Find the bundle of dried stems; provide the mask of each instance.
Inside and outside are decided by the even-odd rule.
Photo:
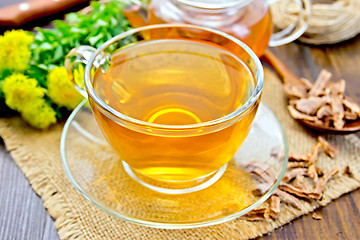
[[[312,5],[312,15],[310,19],[309,25],[306,31],[299,39],[302,42],[316,45],[337,43],[354,37],[360,33],[360,0],[338,0],[330,4],[322,3],[316,3]],[[297,21],[298,16],[300,13],[298,4],[293,0],[280,0],[271,6],[271,9],[275,26],[280,29],[284,29],[292,23]],[[301,0],[304,2],[308,2],[311,0]]]

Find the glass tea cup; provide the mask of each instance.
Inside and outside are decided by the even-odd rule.
[[[129,8],[124,10],[124,13],[131,23],[136,26],[147,24],[176,23],[184,23],[214,28],[230,34],[238,38],[247,45],[260,57],[268,46],[279,46],[290,42],[301,36],[307,28],[311,13],[311,7],[308,1],[300,0],[289,1],[292,10],[286,10],[298,12],[298,17],[286,28],[273,34],[273,26],[272,17],[268,6],[278,1],[276,0],[178,0],[151,0],[147,10],[147,18],[140,9],[145,9],[138,0],[131,0],[134,4]],[[146,20],[141,20],[141,18],[146,18]]]
[[[75,48],[68,54],[65,63],[71,77],[81,71],[85,64],[85,89],[77,85],[77,89],[89,100],[95,118],[104,136],[123,161],[125,171],[138,182],[156,191],[173,194],[193,192],[209,186],[221,177],[230,161],[248,134],[259,104],[264,80],[263,70],[259,59],[246,45],[236,38],[220,31],[204,27],[182,24],[158,24],[130,30],[111,39],[97,49],[86,46]]]

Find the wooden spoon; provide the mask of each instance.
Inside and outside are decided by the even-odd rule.
[[[279,74],[282,79],[284,84],[298,85],[300,87],[304,87],[299,77],[294,74],[287,66],[270,51],[266,50],[264,55],[260,58],[275,70]],[[334,127],[329,127],[321,125],[316,124],[310,121],[301,119],[295,119],[303,125],[318,131],[332,133],[351,133],[355,132],[360,131],[360,119],[344,124],[346,125],[341,129],[337,129]]]

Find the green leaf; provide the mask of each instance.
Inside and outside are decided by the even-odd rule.
[[[79,20],[81,19],[79,14],[77,13],[69,13],[68,15],[67,13],[65,20],[66,18],[66,21],[74,23],[81,21]]]
[[[51,44],[47,42],[43,42],[39,47],[40,50],[50,50],[54,48]]]
[[[38,64],[38,66],[37,64],[38,68],[43,70],[48,71],[48,66],[44,64]]]
[[[54,57],[53,57],[55,61],[60,59],[64,56],[63,49],[61,45],[58,45],[54,53]]]
[[[95,24],[94,27],[97,28],[103,26],[108,26],[109,24],[109,23],[101,19],[98,19]]]
[[[38,31],[38,32],[35,36],[35,40],[38,41],[44,41],[45,39],[45,37],[43,33],[41,32],[43,31]]]
[[[126,31],[131,28],[130,24],[122,14],[122,10],[126,5],[119,0],[111,0],[106,4],[100,4],[97,0],[90,3],[93,9],[89,14],[75,13],[70,13],[65,16],[65,21],[61,20],[57,20],[53,21],[54,28],[48,29],[40,28],[36,28],[36,33],[34,41],[31,45],[32,57],[30,61],[30,68],[26,70],[26,74],[36,79],[42,87],[47,88],[47,82],[46,78],[48,71],[58,66],[63,66],[66,54],[72,49],[81,45],[89,45],[98,47],[109,39],[122,32]],[[62,119],[67,113],[56,105],[52,105],[56,112],[58,119]],[[115,44],[108,48],[115,48]]]
[[[104,34],[102,33],[98,34],[97,36],[91,37],[90,36],[89,41],[90,45],[94,46],[100,39],[104,37]]]
[[[69,30],[73,33],[86,33],[87,31],[87,29],[82,29],[77,27],[73,27]]]

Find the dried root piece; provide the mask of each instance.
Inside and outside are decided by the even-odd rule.
[[[317,168],[316,168],[318,176],[320,177],[324,175],[324,173],[321,169]]]
[[[288,169],[297,168],[306,168],[310,165],[309,164],[308,162],[289,162],[287,166]]]
[[[344,114],[344,119],[347,120],[356,120],[358,118],[358,114],[354,113],[355,112],[345,111]]]
[[[300,210],[302,209],[301,200],[310,201],[321,200],[328,181],[340,171],[337,167],[333,169],[325,174],[316,165],[319,153],[323,150],[327,154],[333,158],[340,150],[330,143],[323,137],[319,136],[317,144],[313,148],[311,154],[306,154],[298,155],[291,153],[289,159],[288,169],[278,187],[269,199],[269,207],[267,216],[274,220],[277,218],[280,212],[280,202],[284,202]],[[261,195],[269,189],[268,181],[272,181],[275,176],[269,169],[264,169],[259,163],[250,163],[245,168],[262,179],[262,183],[258,185],[256,193]],[[260,220],[265,219],[265,214],[261,208],[259,211],[251,212],[242,219],[250,220]],[[351,177],[353,174],[347,165],[342,172],[343,174],[347,174]],[[315,213],[313,214],[314,219],[321,219],[321,217]],[[308,180],[312,178],[312,182]]]
[[[273,194],[270,198],[270,202],[269,215],[272,219],[276,219],[278,216],[280,212],[280,198],[278,196],[274,195]]]
[[[321,200],[328,181],[340,171],[337,167],[324,174],[322,170],[316,167],[316,163],[318,158],[319,153],[323,150],[327,154],[333,158],[340,151],[323,137],[319,136],[318,138],[318,142],[313,148],[310,154],[297,155],[293,153],[290,154],[289,159],[288,169],[278,187],[269,199],[269,209],[262,208],[256,209],[241,217],[241,219],[252,221],[268,219],[270,218],[274,220],[277,218],[280,212],[280,203],[283,202],[289,204],[295,208],[301,210],[301,200],[311,201],[312,200]],[[264,167],[264,164],[256,162],[250,162],[244,167],[258,183],[257,188],[253,193],[259,196],[268,191],[276,179],[275,175],[268,167]],[[354,175],[347,166],[342,172],[342,174],[348,174],[350,177]],[[318,219],[322,217],[313,215]],[[312,182],[308,180],[312,178]]]
[[[317,183],[318,179],[318,175],[316,167],[313,163],[312,166],[311,164],[307,170],[307,175],[311,178],[312,178],[315,183]]]
[[[269,190],[272,185],[273,184],[265,183],[259,183],[261,184],[257,184],[256,189],[252,191],[254,195],[258,196],[262,196],[264,194]]]
[[[311,96],[308,98],[301,98],[295,101],[292,101],[296,104],[295,105],[294,107],[301,112],[306,114],[309,115],[315,115],[319,109],[329,102],[329,99],[326,97],[315,97]]]
[[[332,75],[331,73],[326,70],[322,70],[319,75],[315,82],[315,83],[309,92],[309,95],[314,96],[318,96],[324,91],[326,83],[329,81]]]
[[[316,193],[322,195],[323,191],[324,192],[326,185],[330,178],[337,174],[339,171],[340,170],[336,167],[334,168],[323,176],[317,183],[316,187],[314,191],[314,193]]]
[[[312,83],[308,80],[304,78],[300,78],[301,81],[306,89],[307,90],[311,90],[309,89],[313,88],[313,83]]]
[[[284,191],[291,194],[301,198],[308,199],[313,199],[317,200],[321,198],[321,194],[320,193],[315,191],[316,192],[305,191],[307,190],[297,188],[289,184],[285,183],[281,182],[283,183],[280,183],[279,188]]]
[[[300,210],[301,210],[301,204],[299,200],[295,197],[279,189],[277,189],[274,191],[274,195],[279,196],[281,200],[287,203]]]
[[[285,84],[284,86],[284,90],[288,97],[291,98],[304,98],[308,96],[306,89],[307,88],[303,88],[289,84]]]
[[[331,109],[330,105],[323,105],[325,106],[321,106],[316,113],[316,117],[320,119],[327,117],[329,117],[333,115],[334,114]]]
[[[327,89],[329,89],[329,93],[333,94],[334,95],[342,95],[344,94],[346,85],[345,80],[342,79],[337,82],[329,82],[327,85]]]
[[[287,172],[284,176],[282,181],[284,182],[288,182],[295,178],[299,176],[303,176],[303,175],[307,174],[308,170],[309,169],[303,168],[295,168]]]
[[[266,219],[266,208],[258,208],[260,209],[255,209],[249,212],[248,213],[241,216],[240,219],[244,220],[253,221],[262,220]]]
[[[333,158],[338,154],[340,150],[335,146],[327,141],[326,140],[324,137],[320,136],[319,135],[318,140],[325,152],[329,157]]]
[[[322,147],[321,143],[317,143],[313,148],[311,154],[307,154],[299,155],[294,153],[290,153],[289,155],[289,159],[290,163],[296,162],[300,162],[299,163],[293,164],[293,166],[297,166],[297,165],[301,166],[305,166],[307,167],[312,164],[314,164],[317,160],[319,152],[321,151],[323,147]]]
[[[264,167],[264,165],[257,162],[251,162],[244,166],[244,167],[250,174],[253,179],[255,180],[256,184],[256,188],[253,192],[253,194],[257,196],[261,196],[268,191],[273,184],[276,180],[277,179],[274,173],[268,168]]]
[[[308,163],[310,159],[310,155],[306,154],[307,155],[299,155],[294,153],[290,153],[289,156],[289,161],[294,162],[294,161],[297,162],[303,162],[308,164]]]
[[[344,110],[342,102],[342,96],[332,96],[330,100],[330,104],[333,114],[332,116],[333,120],[333,124],[336,129],[342,129],[345,124],[344,115]]]
[[[276,181],[276,177],[272,171],[268,168],[266,168],[261,164],[257,162],[252,162],[243,167],[259,182],[262,183],[272,184]]]
[[[315,212],[312,214],[312,218],[316,220],[322,220],[322,217],[318,214]]]
[[[290,105],[289,104],[288,109],[289,111],[291,116],[296,119],[300,119],[307,120],[313,122],[315,122],[317,124],[323,124],[323,122],[315,116],[311,116],[307,114],[301,112],[297,110],[294,106]]]
[[[292,182],[295,187],[306,190],[307,192],[308,190],[307,185],[305,185],[305,175],[299,175],[297,176],[296,176],[295,180]]]
[[[360,118],[360,105],[355,102],[349,98],[348,97],[344,97],[343,102],[343,103],[346,108],[347,109],[351,112],[357,114]]]
[[[285,92],[289,98],[289,104],[288,109],[292,117],[296,119],[306,120],[325,127],[333,127],[340,130],[343,129],[347,122],[355,121],[360,118],[360,105],[347,97],[344,96],[346,83],[343,79],[336,82],[329,82],[332,74],[326,70],[322,70],[314,84],[305,79],[301,79],[301,81],[298,85],[294,86],[287,84],[284,86]]]
[[[315,164],[316,160],[317,161],[319,153],[322,149],[322,147],[321,143],[318,142],[314,147],[313,146],[312,152],[309,158],[310,165],[311,164]]]

